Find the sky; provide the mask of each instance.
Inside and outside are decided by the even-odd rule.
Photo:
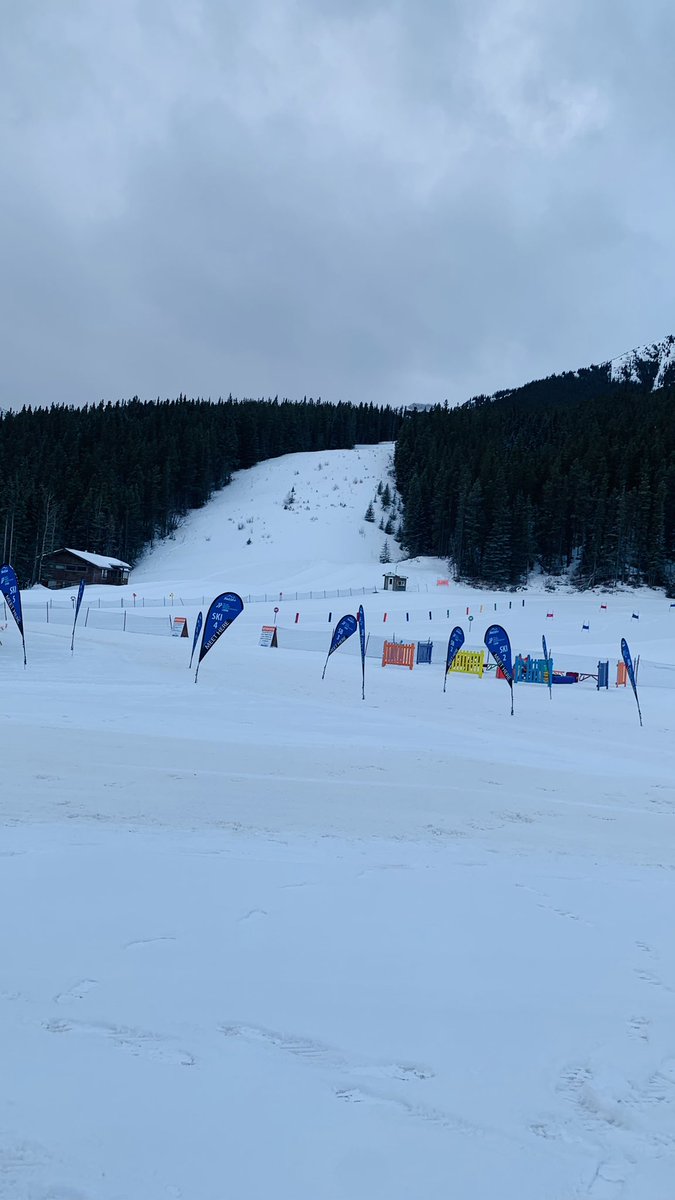
[[[331,401],[452,404],[536,377],[608,359],[674,331],[675,227],[672,216],[675,7],[667,0],[483,0],[246,0],[63,0],[57,5],[26,0],[3,8],[0,71],[0,407],[173,396],[318,396]]]

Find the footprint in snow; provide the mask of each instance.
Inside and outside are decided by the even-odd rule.
[[[351,1057],[333,1048],[315,1040],[298,1036],[283,1034],[263,1027],[240,1024],[222,1025],[219,1030],[227,1037],[238,1038],[253,1043],[260,1043],[276,1050],[313,1063],[340,1070],[354,1076],[397,1080],[403,1082],[422,1081],[433,1077],[434,1072],[427,1068],[409,1063],[366,1061]]]
[[[193,1055],[170,1044],[168,1039],[158,1034],[137,1029],[116,1026],[104,1023],[90,1023],[61,1020],[53,1020],[42,1024],[46,1031],[55,1034],[73,1034],[98,1038],[124,1049],[136,1057],[182,1066],[192,1066],[196,1063]]]
[[[53,998],[55,1003],[62,1004],[77,1000],[82,1000],[87,993],[98,986],[98,981],[86,978],[79,981],[67,990],[56,994]]]

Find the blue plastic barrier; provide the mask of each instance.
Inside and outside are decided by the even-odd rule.
[[[416,660],[417,664],[431,664],[432,659],[433,641],[417,642],[417,653]]]

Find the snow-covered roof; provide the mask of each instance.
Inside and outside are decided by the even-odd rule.
[[[73,555],[94,566],[102,569],[117,568],[131,569],[129,564],[118,559],[89,552],[85,552],[69,548],[66,548],[66,552]]]

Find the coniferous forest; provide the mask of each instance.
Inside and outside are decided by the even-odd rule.
[[[229,484],[233,471],[291,452],[334,449],[396,439],[395,474],[404,509],[401,543],[411,557],[428,554],[447,558],[455,578],[500,589],[522,586],[533,569],[573,579],[581,587],[623,584],[675,587],[675,383],[652,390],[657,365],[639,363],[629,377],[612,381],[607,364],[534,382],[513,391],[477,397],[460,407],[402,413],[384,406],[314,401],[188,400],[104,403],[86,407],[31,408],[0,414],[0,465],[4,485],[0,501],[3,561],[12,560],[23,586],[38,581],[42,556],[63,545],[108,554],[133,564],[148,544],[171,533],[186,513],[205,504],[216,490]]]
[[[83,408],[57,407],[6,412],[0,418],[0,469],[3,486],[0,502],[0,531],[3,537],[3,561],[12,561],[22,587],[39,580],[41,556],[63,546],[107,554],[133,564],[147,544],[172,532],[184,514],[205,504],[215,490],[229,484],[233,471],[285,453],[353,447],[356,442],[372,443],[396,438],[401,415],[385,407],[344,403],[229,400],[214,403],[180,397],[175,401],[103,403]]]
[[[477,398],[459,408],[408,413],[400,430],[395,454],[396,480],[406,508],[402,539],[409,556],[434,555],[448,558],[456,578],[499,588],[523,586],[530,571],[538,566],[551,575],[567,575],[581,587],[622,583],[672,586],[675,581],[675,384],[651,391],[655,369],[644,377],[613,382],[606,364],[532,383],[512,392]]]

